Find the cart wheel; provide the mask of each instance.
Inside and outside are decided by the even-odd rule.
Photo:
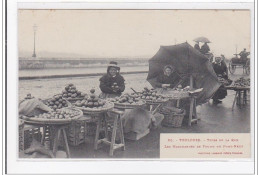
[[[245,72],[248,76],[250,73],[250,60],[248,60],[245,65],[244,67],[245,71]]]
[[[234,73],[236,69],[236,66],[232,64],[232,61],[230,61],[229,66],[229,70],[231,74],[235,74]]]

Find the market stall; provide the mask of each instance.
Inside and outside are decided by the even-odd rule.
[[[161,46],[159,50],[149,61],[149,73],[147,79],[154,88],[156,88],[156,83],[158,75],[163,73],[162,71],[166,65],[171,65],[175,67],[176,73],[180,75],[182,80],[180,83],[183,87],[189,86],[189,90],[196,92],[197,88],[201,90],[196,93],[188,93],[189,99],[189,105],[185,108],[190,108],[189,117],[189,126],[192,122],[196,122],[196,111],[195,109],[198,104],[202,104],[206,102],[211,98],[221,85],[218,81],[218,79],[209,61],[206,57],[191,46],[187,42],[181,44],[170,46]],[[194,121],[190,118],[193,117]]]
[[[248,101],[247,97],[250,90],[250,78],[245,79],[245,78],[242,77],[234,81],[231,85],[225,86],[225,89],[235,91],[236,93],[234,97],[233,103],[232,106],[232,112],[234,109],[235,104],[237,104],[240,108],[242,105],[246,105]]]
[[[79,118],[83,115],[82,111],[72,108],[63,108],[58,110],[36,115],[32,117],[25,116],[21,116],[21,118],[26,122],[24,123],[30,124],[34,126],[42,127],[43,128],[43,132],[41,138],[41,144],[43,145],[45,141],[46,135],[47,130],[45,129],[52,127],[53,129],[53,133],[51,133],[53,137],[53,141],[52,139],[48,140],[54,143],[50,143],[53,145],[52,151],[54,156],[55,156],[59,145],[59,142],[61,134],[63,135],[64,142],[67,155],[68,158],[70,158],[70,153],[67,139],[67,135],[65,130],[68,126],[73,120],[77,120]]]

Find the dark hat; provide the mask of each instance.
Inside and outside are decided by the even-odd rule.
[[[115,68],[119,70],[121,68],[117,65],[118,63],[114,61],[110,61],[109,65],[108,63],[108,68],[114,67]]]
[[[168,68],[172,70],[172,73],[175,69],[176,68],[172,65],[166,65],[165,67],[164,65],[163,71],[164,71]]]

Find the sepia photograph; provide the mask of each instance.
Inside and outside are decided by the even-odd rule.
[[[88,159],[92,160],[99,159],[136,159],[140,160],[170,158],[252,158],[252,146],[251,134],[253,130],[252,125],[253,120],[251,115],[254,98],[252,94],[250,78],[253,61],[251,24],[252,12],[248,9],[186,9],[33,9],[18,9],[17,13],[18,71],[18,99],[17,154],[19,159]],[[199,141],[203,147],[197,146],[198,152],[194,153],[194,145]],[[215,146],[224,139],[232,143]],[[200,150],[214,149],[220,150],[211,152]],[[230,140],[227,139],[228,134],[234,134]],[[172,150],[173,154],[167,153],[168,149]],[[172,143],[167,146],[166,141]]]

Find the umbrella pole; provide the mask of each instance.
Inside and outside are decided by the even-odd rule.
[[[198,118],[197,118],[196,103],[196,96],[192,95],[190,97],[190,106],[189,117],[188,124],[190,127],[193,122],[196,123],[197,123]],[[191,73],[190,78],[190,88],[193,89],[193,77]]]
[[[193,77],[191,73],[190,78],[190,88],[193,89]]]

